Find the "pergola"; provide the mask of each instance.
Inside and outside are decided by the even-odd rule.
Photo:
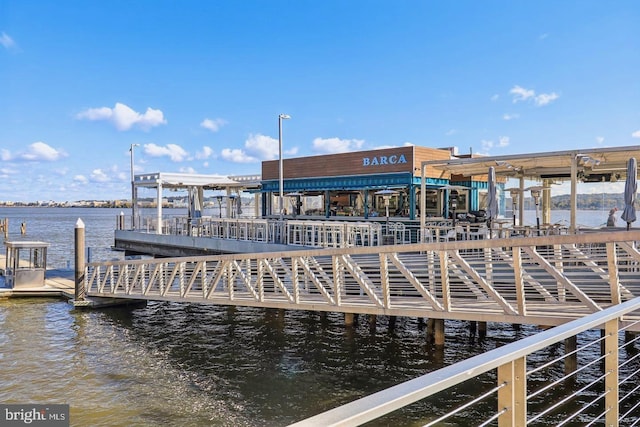
[[[159,173],[152,173],[135,175],[133,185],[132,206],[133,224],[135,224],[137,201],[137,190],[139,187],[152,188],[156,188],[157,192],[157,216],[158,224],[161,224],[162,218],[162,193],[163,189],[180,189],[189,191],[189,197],[193,206],[202,205],[204,190],[224,190],[228,199],[234,192],[239,193],[244,190],[254,190],[260,188],[260,176],[230,176],[177,173]],[[231,204],[227,202],[227,210]]]
[[[520,195],[525,193],[525,180],[541,182],[543,220],[550,218],[550,187],[553,182],[570,181],[571,185],[570,204],[571,211],[570,224],[570,231],[574,232],[576,228],[577,190],[577,182],[613,182],[626,179],[627,162],[630,157],[640,158],[640,146],[625,146],[619,147],[598,148],[498,156],[490,156],[467,158],[459,158],[453,157],[447,160],[426,161],[421,163],[422,186],[422,195],[426,187],[425,179],[427,168],[432,168],[440,171],[462,176],[474,176],[487,175],[489,167],[493,166],[497,176],[518,179]],[[520,224],[523,220],[524,197],[519,197],[519,206]],[[421,201],[420,212],[426,212],[424,196]],[[426,218],[422,214],[420,227],[424,228]]]

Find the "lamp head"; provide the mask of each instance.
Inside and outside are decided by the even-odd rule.
[[[291,117],[290,115],[284,114],[280,114],[279,117],[281,119],[290,119]]]

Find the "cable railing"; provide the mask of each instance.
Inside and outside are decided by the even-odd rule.
[[[634,347],[639,337],[630,335],[629,331],[639,329],[639,322],[627,320],[627,315],[640,309],[640,298],[636,298],[581,318],[558,326],[362,398],[293,424],[294,427],[329,426],[359,426],[421,401],[430,400],[429,410],[416,415],[425,426],[446,425],[486,425],[509,426],[540,425],[583,425],[632,426],[640,424],[640,400],[638,396],[640,373],[639,351]],[[448,404],[449,399],[439,397],[446,392],[463,388],[467,382],[483,376],[490,375],[493,384],[477,396],[468,398],[461,404],[453,407]],[[549,354],[555,352],[563,343],[566,349],[563,355],[549,359]],[[579,347],[571,349],[579,341]]]

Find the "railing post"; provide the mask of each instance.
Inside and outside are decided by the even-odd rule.
[[[604,389],[606,411],[605,418],[605,426],[618,426],[619,412],[619,393],[618,356],[618,334],[619,330],[618,319],[614,319],[605,323],[605,332],[606,336],[604,340],[605,352],[605,391]]]
[[[505,411],[498,417],[498,426],[501,427],[525,426],[527,414],[526,403],[526,358],[522,357],[511,362],[505,364],[498,367],[498,386],[506,384],[498,390],[498,412]]]

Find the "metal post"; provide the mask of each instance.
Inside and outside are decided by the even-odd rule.
[[[130,144],[130,162],[131,184],[131,195],[132,217],[131,227],[134,231],[136,228],[136,219],[137,211],[136,213],[137,203],[136,192],[135,188],[134,179],[134,147],[139,146],[139,144]]]
[[[284,205],[283,182],[283,156],[282,133],[282,120],[292,118],[288,115],[284,114],[280,114],[278,118],[279,118],[279,219],[282,220],[283,218]]]
[[[76,223],[75,230],[75,301],[84,301],[86,292],[84,284],[85,254],[85,226],[83,221],[79,218]]]

